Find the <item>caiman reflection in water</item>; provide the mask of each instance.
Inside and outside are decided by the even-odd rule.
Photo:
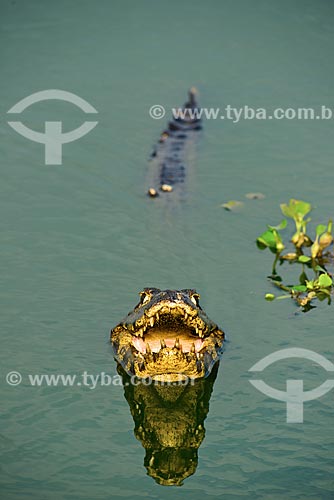
[[[218,369],[218,362],[207,378],[195,380],[174,384],[160,383],[156,382],[147,386],[144,381],[137,379],[136,385],[132,383],[129,375],[118,364],[118,372],[122,377],[125,397],[128,402],[135,425],[134,432],[136,437],[142,444],[146,451],[144,462],[147,472],[158,484],[168,486],[181,486],[185,479],[195,473],[198,462],[198,449],[204,439],[205,433],[204,422],[209,410],[209,403]]]

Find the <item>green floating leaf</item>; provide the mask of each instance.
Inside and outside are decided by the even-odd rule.
[[[271,248],[276,250],[276,239],[274,233],[270,230],[266,230],[261,236],[256,239],[257,243],[260,249],[264,249],[267,247]]]
[[[264,232],[261,236],[257,238],[256,243],[257,241],[257,246],[261,249],[263,249],[267,247],[274,253],[279,253],[284,249],[284,245],[281,237],[277,230],[273,228],[269,228],[268,230]]]
[[[300,200],[290,200],[290,202],[293,201],[295,209],[295,213],[301,217],[302,218],[308,213],[310,212],[312,208],[311,204]]]
[[[332,286],[332,282],[333,284],[331,277],[327,274],[321,274],[318,279],[318,281],[320,288],[324,288]]]
[[[227,202],[222,204],[221,206],[226,210],[231,211],[235,211],[240,209],[243,207],[244,203],[240,201],[235,200],[231,200]]]
[[[280,204],[281,212],[282,210],[283,215],[290,218],[294,218],[294,212],[293,208],[289,206],[286,204]]]
[[[304,292],[307,291],[307,287],[304,285],[295,285],[294,287],[293,285],[291,289],[294,291],[300,292]]]
[[[280,230],[284,229],[287,225],[287,221],[288,220],[284,219],[279,223],[280,224],[276,226],[272,226],[268,225],[268,228],[272,230]]]
[[[309,257],[305,255],[301,255],[300,257],[299,255],[298,261],[302,263],[306,263],[311,261],[312,259]]]
[[[322,233],[326,232],[327,228],[327,226],[322,224],[318,224],[320,225],[317,225],[316,230],[316,235],[319,237]]]
[[[311,281],[306,280],[306,286],[308,290],[313,290],[316,285],[316,280],[309,280]]]
[[[281,204],[280,207],[283,214],[287,217],[293,218],[293,219],[301,221],[306,214],[312,209],[311,204],[308,203],[303,201],[294,199],[290,199],[289,204],[289,205],[285,204]]]
[[[319,271],[325,273],[326,273],[326,270],[319,265],[316,265],[314,269],[316,270],[314,271]]]

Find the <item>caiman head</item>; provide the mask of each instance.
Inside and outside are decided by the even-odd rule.
[[[160,381],[176,381],[186,377],[193,378],[206,377],[209,373],[221,354],[224,338],[224,334],[215,323],[211,321],[199,305],[199,295],[194,289],[172,290],[162,290],[155,288],[145,288],[140,294],[141,299],[138,305],[127,315],[125,319],[111,331],[111,340],[116,358],[128,374]]]

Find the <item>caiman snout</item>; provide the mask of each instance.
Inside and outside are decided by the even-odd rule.
[[[124,320],[111,331],[111,340],[117,360],[129,374],[136,375],[141,378],[150,377],[154,379],[174,381],[183,377],[200,378],[208,375],[222,350],[224,334],[208,317],[199,305],[199,295],[194,289],[172,290],[162,290],[155,288],[145,288],[140,294],[140,301]]]

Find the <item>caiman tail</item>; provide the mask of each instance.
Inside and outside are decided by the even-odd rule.
[[[152,168],[154,171],[154,177],[153,184],[148,191],[148,196],[155,197],[162,193],[169,193],[184,182],[187,175],[187,146],[193,143],[196,135],[201,128],[200,109],[197,102],[197,98],[198,92],[194,86],[188,91],[188,99],[186,103],[174,113],[172,120],[168,123],[168,127],[161,134],[159,140],[151,155]]]

